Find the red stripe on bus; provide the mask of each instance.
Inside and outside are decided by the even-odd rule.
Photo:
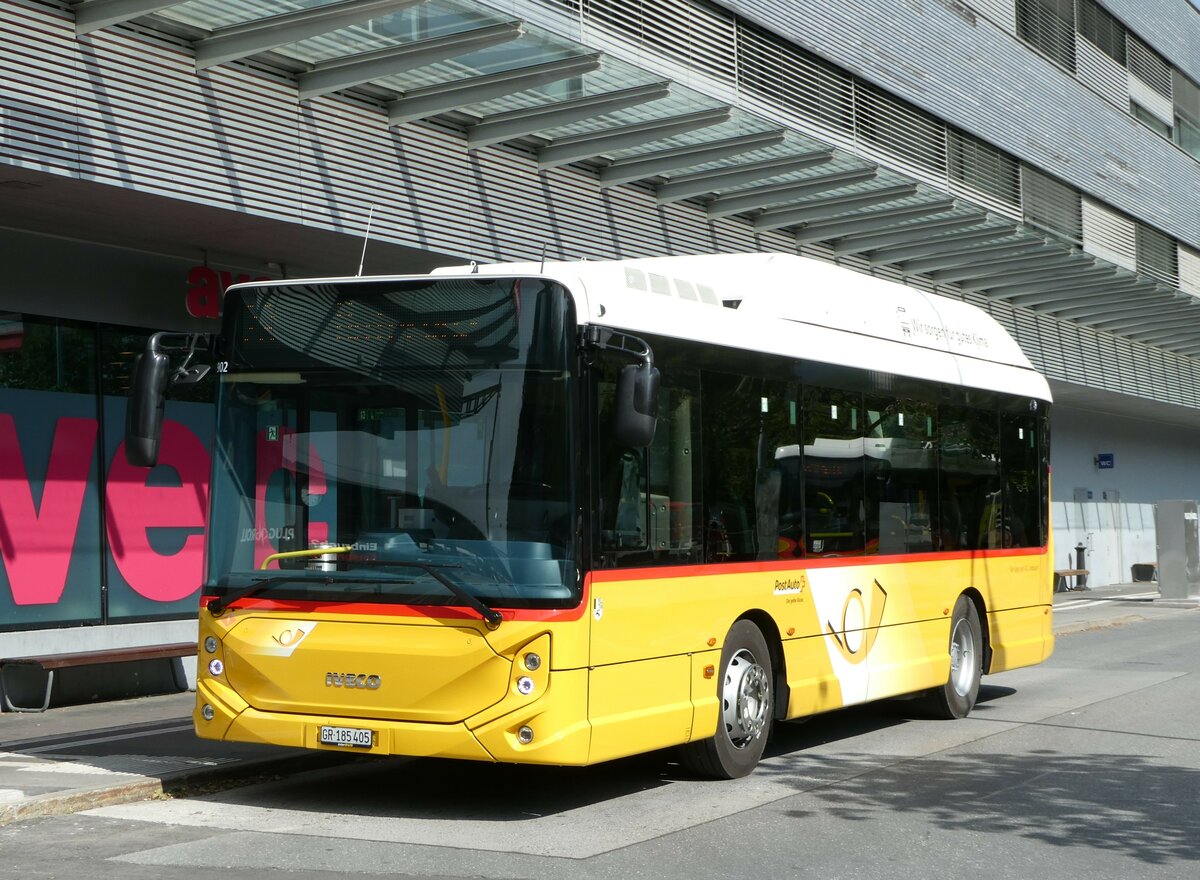
[[[599,583],[629,580],[641,580],[774,572],[799,571],[826,568],[878,565],[928,563],[979,558],[990,559],[1046,556],[1047,547],[952,551],[948,552],[813,558],[789,560],[687,565],[597,570],[592,572],[592,578]]]
[[[423,617],[432,619],[472,621],[482,620],[478,613],[466,607],[446,605],[417,605],[384,603],[351,603],[328,601],[285,600],[254,597],[240,600],[233,606],[240,610],[302,614],[315,613],[404,618]],[[568,622],[578,620],[583,616],[587,595],[586,582],[585,591],[579,605],[560,609],[511,609],[496,607],[506,621],[545,622]],[[203,609],[213,596],[203,596],[200,604]]]

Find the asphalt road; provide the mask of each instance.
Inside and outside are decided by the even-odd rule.
[[[0,878],[326,878],[364,875],[442,878],[722,878],[726,877],[903,878],[1195,878],[1200,867],[1200,612],[1129,599],[1083,596],[1056,609],[1057,650],[1045,665],[986,678],[978,708],[964,722],[934,722],[913,717],[912,703],[894,702],[849,710],[780,728],[759,771],[743,781],[711,782],[691,780],[663,753],[586,769],[511,767],[423,760],[361,758],[342,765],[285,774],[233,788],[218,785],[171,797],[0,826]]]

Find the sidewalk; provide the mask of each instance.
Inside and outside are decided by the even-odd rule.
[[[1127,583],[1058,591],[1054,593],[1053,601],[1056,606],[1078,600],[1092,600],[1128,596],[1136,596],[1142,598],[1153,599],[1159,596],[1158,582],[1131,582]]]
[[[234,776],[286,772],[299,766],[316,766],[340,755],[249,744],[214,742],[197,738],[192,730],[191,713],[195,698],[191,691],[137,699],[55,708],[39,714],[0,713],[0,825],[41,816],[58,815],[104,805],[164,796],[185,784],[213,782]]]

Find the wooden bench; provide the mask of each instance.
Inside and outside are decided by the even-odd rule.
[[[197,644],[193,642],[174,643],[102,649],[98,650],[0,658],[0,688],[3,692],[4,705],[11,712],[44,712],[49,706],[55,670],[90,665],[148,660],[181,658],[197,654]],[[6,669],[13,667],[39,667],[48,673],[43,702],[40,707],[18,707],[11,702],[5,676]]]
[[[1078,581],[1080,577],[1086,578],[1089,574],[1089,570],[1083,569],[1068,569],[1054,571],[1054,592],[1062,591],[1085,590],[1089,588],[1085,585],[1080,585]],[[1075,578],[1075,586],[1069,585],[1068,578]]]

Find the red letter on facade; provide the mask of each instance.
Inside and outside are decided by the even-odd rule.
[[[186,303],[187,311],[191,316],[201,318],[218,318],[223,290],[220,278],[215,270],[204,266],[196,266],[189,270],[186,280],[190,286],[187,293]]]
[[[123,443],[117,450],[110,467],[107,488],[107,519],[109,543],[114,560],[123,577],[134,591],[152,601],[171,602],[185,598],[197,590],[203,578],[204,537],[201,533],[187,537],[179,551],[171,555],[161,555],[149,543],[148,530],[154,528],[204,528],[207,507],[210,456],[193,431],[174,421],[164,422],[159,462],[178,472],[182,486],[146,486],[149,469],[133,467],[126,462]]]
[[[63,417],[57,421],[40,503],[35,505],[12,414],[0,414],[0,554],[4,561],[15,605],[55,604],[61,598],[66,582],[95,448],[97,424],[93,419]]]

